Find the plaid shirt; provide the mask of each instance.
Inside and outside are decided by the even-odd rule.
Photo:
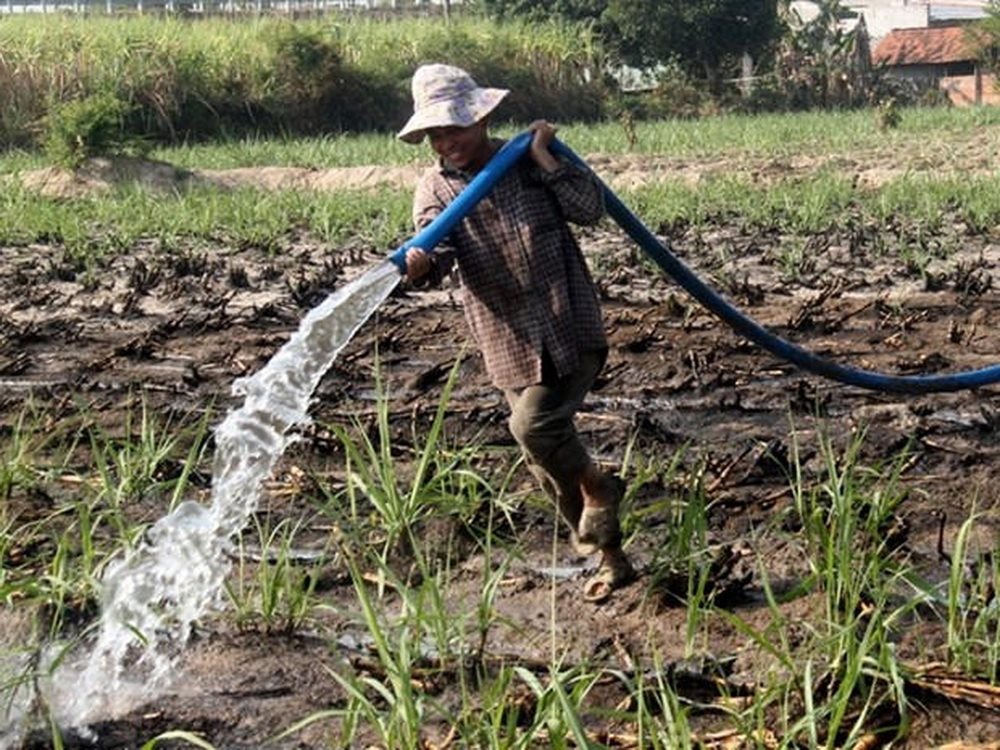
[[[568,375],[577,368],[579,351],[604,349],[607,345],[597,294],[582,253],[566,222],[595,225],[605,213],[600,186],[590,174],[563,160],[553,173],[545,173],[526,157],[504,174],[489,195],[482,199],[463,219],[431,256],[433,265],[427,283],[440,282],[456,261],[462,282],[462,298],[466,319],[481,350],[493,384],[503,389],[524,387],[542,382],[542,352],[547,352],[560,376]],[[418,230],[429,224],[464,188],[474,176],[448,167],[440,159],[437,166],[426,171],[416,187],[413,210],[414,222]]]

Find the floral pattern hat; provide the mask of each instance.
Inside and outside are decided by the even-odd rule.
[[[421,65],[415,72],[412,81],[412,93],[414,104],[414,113],[397,136],[408,143],[419,143],[424,137],[427,128],[451,126],[467,127],[476,123],[492,111],[510,91],[505,89],[479,87],[467,72],[458,67],[442,64]]]

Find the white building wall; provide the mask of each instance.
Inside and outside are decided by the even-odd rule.
[[[866,25],[870,38],[875,41],[889,33],[894,28],[924,27],[928,25],[929,7],[926,0],[842,0],[842,6],[864,16]],[[819,9],[816,3],[811,0],[794,0],[789,7],[798,19],[803,23],[808,23],[818,16]],[[852,30],[856,23],[856,18],[842,20],[841,25],[844,30]]]
[[[921,28],[929,26],[935,14],[956,20],[982,18],[990,0],[842,0],[842,5],[863,15],[871,40],[875,43],[895,28]]]
[[[870,38],[875,42],[883,37],[895,28],[912,28],[925,27],[929,25],[929,4],[922,2],[908,2],[908,0],[887,0],[883,2],[873,1],[869,2],[847,2],[843,4],[863,15]]]

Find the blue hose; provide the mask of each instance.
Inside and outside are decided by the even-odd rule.
[[[890,375],[844,366],[818,356],[775,335],[737,309],[704,283],[680,260],[669,251],[629,210],[605,184],[601,182],[608,212],[660,267],[698,301],[739,333],[773,354],[815,374],[847,384],[878,391],[914,394],[962,390],[1000,382],[1000,365],[960,373],[922,376],[906,376]],[[565,156],[584,168],[588,167],[578,156],[562,143],[554,142],[552,150]]]
[[[739,333],[776,356],[818,375],[847,384],[876,391],[917,394],[964,390],[1000,382],[1000,365],[960,373],[922,376],[904,376],[883,374],[842,365],[820,357],[775,335],[736,308],[703,282],[658,240],[601,180],[597,178],[602,188],[608,213],[667,274],[698,301]],[[390,256],[401,272],[405,272],[405,255],[408,248],[414,246],[429,250],[448,234],[454,226],[495,184],[499,178],[529,149],[531,133],[523,133],[507,143],[457,198],[426,228]],[[556,139],[550,149],[586,169],[590,168],[570,149]]]
[[[389,258],[404,275],[406,271],[406,251],[412,247],[418,247],[429,252],[447,236],[458,222],[492,189],[499,180],[527,151],[530,146],[532,138],[532,132],[525,132],[515,137],[506,143],[456,198],[426,227],[391,254]]]

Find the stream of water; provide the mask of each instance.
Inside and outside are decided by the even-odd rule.
[[[289,429],[307,422],[310,397],[339,352],[399,283],[399,270],[387,259],[330,296],[303,319],[297,331],[257,374],[234,383],[234,393],[245,397],[242,406],[230,412],[214,432],[215,445],[211,503],[184,501],[153,525],[139,546],[109,566],[102,582],[102,614],[94,639],[58,667],[44,688],[45,698],[59,726],[81,728],[96,720],[111,718],[152,699],[166,687],[194,622],[223,604],[223,582],[230,567],[227,552],[257,506],[261,489],[291,438]]]

